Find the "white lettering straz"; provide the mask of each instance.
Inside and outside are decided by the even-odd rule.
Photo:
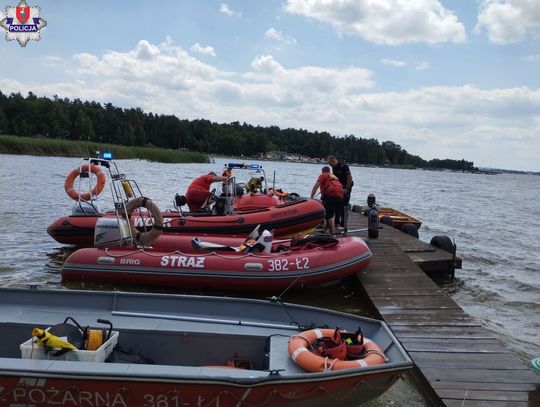
[[[198,256],[189,256],[171,255],[161,256],[160,266],[165,267],[174,267],[197,268],[205,268],[205,261],[206,257]]]

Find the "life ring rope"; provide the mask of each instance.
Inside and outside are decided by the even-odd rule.
[[[72,170],[65,179],[65,190],[69,197],[76,201],[80,200],[89,201],[98,196],[102,191],[105,185],[106,179],[105,175],[98,165],[93,165],[85,164]],[[97,176],[97,182],[93,189],[89,192],[79,193],[74,187],[75,179],[83,173],[91,173]]]

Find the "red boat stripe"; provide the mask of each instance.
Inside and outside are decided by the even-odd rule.
[[[274,280],[294,278],[300,276],[306,277],[329,272],[338,269],[352,266],[372,256],[370,252],[342,262],[313,269],[306,269],[281,273],[272,271],[264,272],[254,272],[252,273],[245,271],[236,272],[232,271],[208,270],[196,269],[198,270],[182,269],[177,270],[173,269],[153,268],[143,268],[143,267],[132,269],[124,266],[112,267],[108,267],[104,272],[102,266],[98,266],[83,264],[64,264],[63,269],[67,271],[90,272],[96,272],[143,274],[147,274],[173,276],[176,275],[187,277],[189,276],[220,277],[247,279],[259,278],[266,279],[270,278]]]

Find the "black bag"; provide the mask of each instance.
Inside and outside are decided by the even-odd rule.
[[[114,363],[142,364],[154,364],[154,361],[140,354],[136,353],[131,349],[128,351],[124,350],[118,343],[114,348],[110,356],[107,358],[107,362]]]

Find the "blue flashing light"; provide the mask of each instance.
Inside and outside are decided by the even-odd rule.
[[[108,160],[112,160],[112,153],[108,152],[107,153],[103,153],[103,159]]]
[[[262,169],[262,165],[256,164],[233,163],[232,163],[228,163],[227,166],[228,168],[233,169],[231,168],[247,169],[258,170]]]

